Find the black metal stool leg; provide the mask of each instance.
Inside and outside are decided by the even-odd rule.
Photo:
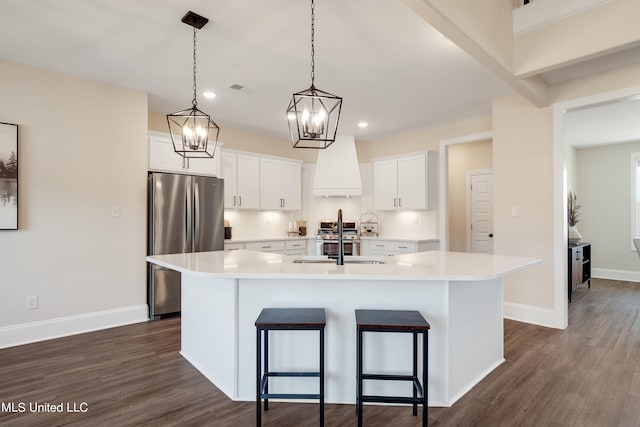
[[[261,378],[262,374],[261,369],[261,333],[262,333],[260,328],[256,328],[257,333],[256,336],[256,394],[256,405],[257,409],[256,418],[256,425],[259,427],[261,426]]]
[[[428,332],[424,332],[423,334],[423,400],[422,404],[423,408],[423,426],[427,427],[428,423]]]
[[[360,328],[357,331],[357,387],[356,396],[357,400],[356,405],[356,409],[358,417],[358,427],[362,427],[363,419],[363,406],[362,404],[363,380],[363,332]]]
[[[320,341],[320,365],[319,369],[320,375],[319,381],[320,395],[320,427],[324,426],[324,414],[325,394],[324,390],[325,386],[324,381],[324,366],[325,362],[324,357],[324,328],[319,329]]]
[[[269,329],[266,329],[264,333],[264,362],[265,382],[264,393],[268,395],[269,379],[269,372],[270,374],[269,365],[269,349],[268,351],[269,343]],[[264,411],[268,411],[268,399],[266,396],[264,399]]]
[[[418,354],[417,347],[418,349],[417,337],[418,333],[414,332],[412,334],[413,344],[412,342],[413,354],[413,382],[414,380],[413,387],[413,398],[417,400],[417,391],[416,382],[418,379],[418,365],[417,358]],[[417,416],[417,403],[413,402],[413,416]]]

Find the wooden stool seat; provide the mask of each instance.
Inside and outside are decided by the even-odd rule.
[[[268,411],[268,402],[270,398],[293,399],[318,399],[320,404],[320,425],[324,426],[324,329],[326,325],[326,316],[324,308],[265,308],[261,312],[255,322],[257,334],[256,343],[256,384],[257,426],[261,426],[262,404],[264,400],[264,411]],[[319,330],[319,370],[311,372],[277,372],[269,370],[269,331],[276,331],[293,330]],[[319,377],[319,393],[269,393],[269,382],[270,377]]]
[[[393,404],[408,403],[413,405],[413,415],[417,417],[417,405],[421,404],[423,408],[422,426],[428,426],[427,382],[428,376],[428,332],[431,326],[418,311],[396,310],[355,310],[357,334],[357,376],[356,407],[358,418],[358,426],[361,427],[363,422],[363,402],[395,403]],[[363,338],[364,332],[411,333],[413,338],[413,364],[412,375],[394,375],[363,372]],[[413,396],[389,396],[363,395],[363,380],[394,381],[408,381],[413,383]],[[422,335],[423,352],[422,357],[422,383],[418,377],[418,334]]]

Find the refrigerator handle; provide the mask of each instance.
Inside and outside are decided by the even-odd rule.
[[[186,220],[185,222],[186,226],[184,238],[184,253],[192,252],[192,196],[191,192],[193,187],[189,184],[186,191],[185,204]]]
[[[200,238],[199,240],[200,232],[200,199],[199,184],[196,182],[194,182],[194,221],[193,248],[200,248]]]

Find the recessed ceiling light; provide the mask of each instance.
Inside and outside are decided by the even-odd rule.
[[[368,125],[368,123],[363,121],[361,122],[359,122],[358,125],[360,128],[366,128]]]
[[[212,99],[216,97],[216,94],[214,92],[210,91],[206,91],[202,93],[205,98]]]
[[[232,89],[237,90],[242,90],[244,87],[245,86],[235,83],[228,86]]]

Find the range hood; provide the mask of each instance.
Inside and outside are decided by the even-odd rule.
[[[351,135],[337,135],[334,143],[327,148],[318,151],[317,161],[313,186],[313,196],[332,197],[341,197],[362,196],[362,183],[355,145],[355,138]]]

